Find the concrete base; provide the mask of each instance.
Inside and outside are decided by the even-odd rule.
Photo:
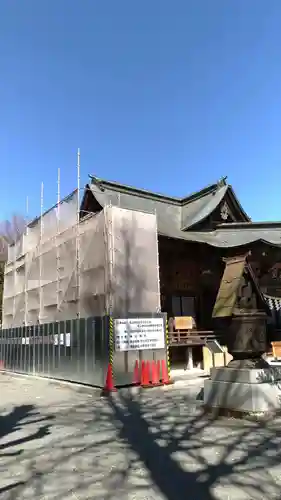
[[[225,410],[231,410],[235,412],[248,413],[269,413],[281,410],[281,367],[270,367],[263,369],[234,369],[225,367],[212,369],[210,379],[204,381],[204,405],[208,408],[213,408]]]

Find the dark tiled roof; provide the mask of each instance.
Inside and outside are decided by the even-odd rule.
[[[228,191],[231,197],[235,200],[240,211],[242,219],[246,221],[250,220],[243,210],[235,196],[231,187],[226,182],[226,178],[222,180],[186,197],[182,198],[161,195],[144,190],[131,187],[113,182],[106,181],[92,177],[92,182],[90,187],[96,199],[102,207],[108,204],[117,205],[123,208],[153,212],[157,212],[159,231],[165,233],[170,226],[185,231],[202,221],[211,214],[220,203]]]
[[[157,217],[158,233],[163,236],[190,241],[208,244],[215,247],[227,248],[245,245],[261,240],[272,245],[281,246],[281,223],[252,223],[238,201],[232,188],[225,179],[204,189],[185,198],[166,196],[112,182],[106,181],[92,177],[92,182],[89,187],[100,206],[112,205],[127,209],[156,213]],[[195,225],[207,218],[219,205],[227,194],[239,211],[242,222],[219,224],[214,231],[195,231]]]

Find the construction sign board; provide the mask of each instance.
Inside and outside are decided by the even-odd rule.
[[[145,317],[143,318],[124,318],[114,320],[114,332],[115,350],[118,351],[143,350],[148,349],[165,349],[165,322],[162,317]]]

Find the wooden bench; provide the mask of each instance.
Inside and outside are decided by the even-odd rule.
[[[200,331],[196,329],[196,324],[194,318],[190,316],[185,316],[181,317],[175,317],[170,324],[168,336],[169,345],[179,346],[190,345],[201,345],[205,344],[205,339],[209,336],[213,336],[213,331]]]

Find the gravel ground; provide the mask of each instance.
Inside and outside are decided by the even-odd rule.
[[[156,389],[133,395],[127,391],[120,391],[111,399],[100,398],[98,391],[82,391],[68,385],[55,384],[45,380],[29,379],[1,374],[0,455],[0,496],[2,500],[46,499],[59,500],[77,499],[122,500],[220,500],[281,499],[281,420],[259,423],[230,419],[211,420],[202,414],[202,408],[196,397],[202,385],[202,379],[184,387],[170,387],[166,390]]]

